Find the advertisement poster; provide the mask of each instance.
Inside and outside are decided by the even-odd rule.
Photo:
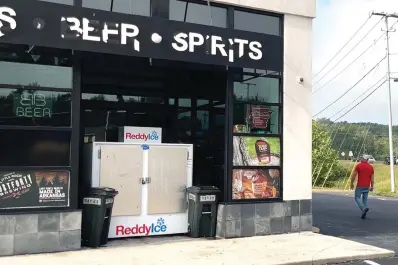
[[[266,129],[268,126],[268,122],[271,117],[272,113],[272,111],[268,107],[257,105],[251,105],[249,109],[249,115],[252,129]]]
[[[65,207],[69,206],[69,198],[70,176],[69,171],[23,171],[19,172],[0,172],[0,209],[25,208],[59,207]]]
[[[233,136],[233,166],[280,166],[280,139],[275,137],[268,137],[246,136]]]
[[[232,183],[233,191],[232,193],[233,199],[257,199],[276,198],[280,197],[280,171],[277,169],[233,169],[233,178]]]

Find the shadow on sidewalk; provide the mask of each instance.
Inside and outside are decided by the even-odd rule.
[[[127,238],[109,239],[108,244],[99,248],[128,248],[136,246],[141,246],[150,245],[152,246],[157,245],[161,245],[173,243],[194,242],[206,240],[218,240],[215,238],[193,238],[182,234],[180,235],[168,235],[170,236],[165,235],[145,237],[133,237]],[[92,249],[84,247],[83,249]]]

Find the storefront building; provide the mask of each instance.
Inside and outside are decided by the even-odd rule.
[[[289,1],[249,1],[227,0],[211,1],[147,0],[0,0],[0,256],[80,249],[82,196],[92,184],[86,174],[91,170],[83,149],[93,142],[120,142],[120,128],[157,127],[162,144],[193,144],[192,185],[215,185],[220,191],[217,219],[217,237],[228,238],[308,231],[312,229],[311,188],[311,52],[312,20],[315,15],[315,0]],[[138,130],[124,134],[130,140],[148,136]],[[173,194],[165,178],[162,183],[164,195]]]

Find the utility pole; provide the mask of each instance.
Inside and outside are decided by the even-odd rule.
[[[390,163],[390,176],[391,192],[395,193],[395,186],[394,163],[395,165],[394,156],[393,146],[392,123],[392,112],[391,91],[391,79],[390,74],[391,76],[390,67],[390,60],[389,37],[389,32],[391,32],[396,31],[389,28],[389,17],[398,18],[398,14],[392,13],[394,14],[372,12],[372,15],[384,17],[386,29],[386,45],[387,73],[388,96],[389,122],[389,141]]]

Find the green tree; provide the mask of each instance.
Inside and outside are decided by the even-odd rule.
[[[321,124],[316,121],[313,121],[312,126],[312,151],[313,185],[319,186],[323,186],[342,177],[341,169],[339,165],[339,154],[332,147],[332,140],[327,130],[325,125]]]

